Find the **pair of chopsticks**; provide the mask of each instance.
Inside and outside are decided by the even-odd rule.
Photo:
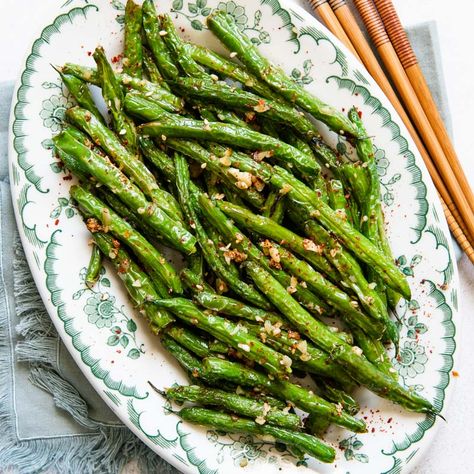
[[[313,8],[320,16],[330,31],[361,61],[388,98],[406,126],[425,163],[439,194],[450,230],[460,246],[474,264],[474,196],[456,154],[453,146],[414,53],[391,0],[353,0],[358,10],[373,43],[400,96],[400,100],[374,54],[345,0],[308,0]]]

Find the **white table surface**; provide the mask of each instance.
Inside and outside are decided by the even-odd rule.
[[[454,133],[454,141],[459,157],[474,188],[474,171],[473,152],[474,138],[472,114],[474,110],[474,92],[473,79],[474,73],[473,34],[474,0],[455,0],[456,8],[452,8],[452,3],[441,0],[393,0],[404,25],[408,26],[417,23],[432,20],[437,22],[443,66]],[[430,474],[467,473],[473,470],[471,456],[474,445],[472,438],[474,431],[474,404],[472,398],[474,391],[474,346],[472,340],[474,333],[474,318],[470,313],[474,305],[474,268],[464,256],[459,263],[461,286],[460,299],[462,326],[458,326],[458,347],[455,357],[455,370],[459,373],[446,415],[447,422],[438,421],[440,427],[437,435],[424,460],[414,469],[413,474]],[[0,0],[0,43],[3,47],[0,64],[0,82],[16,80],[22,66],[26,49],[45,21],[52,6],[64,3],[60,0]],[[301,5],[306,5],[305,0],[297,0]],[[129,473],[136,470],[130,465]]]

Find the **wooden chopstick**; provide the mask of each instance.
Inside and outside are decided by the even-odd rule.
[[[447,190],[431,160],[423,144],[417,134],[410,120],[372,51],[372,50],[361,31],[345,0],[329,0],[329,4],[360,57],[365,66],[387,96],[399,114],[406,126],[420,152],[440,194],[444,195],[457,215],[453,215],[445,201],[441,195],[439,196],[450,230],[460,246],[474,264],[474,250],[458,223],[460,218]]]
[[[443,210],[445,214],[446,220],[449,228],[453,236],[462,250],[467,256],[472,263],[474,263],[474,248],[466,237],[461,228],[456,221],[452,214],[447,207],[441,196],[439,196]]]
[[[424,142],[437,169],[457,208],[466,230],[466,236],[471,242],[474,238],[474,216],[465,196],[452,170],[440,144],[427,118],[392,45],[386,32],[381,19],[372,0],[353,0],[360,13],[374,44],[386,67],[401,97],[406,109]]]
[[[309,0],[313,10],[319,14],[327,27],[360,61],[358,54],[354,48],[346,33],[338,21],[331,8],[328,4],[326,0]]]
[[[418,61],[392,2],[391,0],[373,0],[383,22],[390,39],[404,69],[437,138],[464,194],[473,211],[474,211],[474,195],[464,172],[462,168],[455,150],[431,93],[429,87],[418,63]]]

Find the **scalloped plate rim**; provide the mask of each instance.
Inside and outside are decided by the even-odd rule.
[[[301,16],[307,25],[313,24],[327,35],[333,43],[337,44],[349,59],[349,65],[356,64],[365,74],[370,83],[367,87],[371,92],[375,90],[384,107],[389,110],[393,118],[400,127],[402,136],[407,139],[416,158],[416,164],[422,168],[424,182],[430,190],[438,209],[440,209],[439,199],[433,191],[434,186],[422,160],[413,142],[401,120],[384,94],[368,73],[363,65],[356,60],[345,46],[322,24],[302,7],[292,0],[278,0],[284,9],[291,10]],[[35,40],[39,38],[45,26],[40,26],[32,36],[33,40],[23,56],[21,72],[16,82],[12,98],[8,131],[8,153],[11,190],[14,207],[15,217],[22,244],[26,248],[30,246],[25,234],[22,229],[20,212],[14,200],[17,197],[11,164],[18,156],[13,144],[14,137],[13,126],[15,119],[15,110],[18,100],[18,93],[22,85],[22,76],[26,66],[26,61],[32,52],[32,46]],[[26,253],[27,260],[36,285],[43,301],[59,334],[75,361],[84,373],[91,384],[95,386],[95,378],[88,372],[81,359],[80,353],[73,348],[70,337],[65,334],[63,322],[57,316],[56,307],[52,304],[50,293],[44,283],[44,275],[36,270],[35,261],[31,253]],[[127,417],[122,417],[121,412],[103,392],[103,390],[97,390],[102,399],[124,424],[152,449],[168,462],[184,472],[195,472],[193,465],[186,468],[172,456],[169,450],[157,448]],[[433,440],[439,427],[439,423],[424,433],[424,438],[412,459],[409,466],[403,466],[401,472],[410,472],[423,457]],[[449,403],[457,381],[452,377],[445,390],[443,412]],[[455,334],[452,338],[456,344],[456,336],[463,322],[458,309],[454,308],[452,318],[455,322]],[[453,286],[459,289],[459,278],[456,260],[453,259]],[[48,17],[53,19],[62,14],[61,7],[55,8]],[[447,225],[443,215],[440,220],[440,224],[446,234]],[[448,245],[449,255],[454,257],[452,242],[448,238]]]

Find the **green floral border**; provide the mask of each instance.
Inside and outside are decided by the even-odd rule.
[[[333,47],[335,51],[335,56],[334,63],[338,63],[341,68],[341,72],[343,76],[347,76],[349,72],[349,65],[345,53],[337,46],[333,42],[324,32],[313,26],[306,26],[299,28],[299,38],[308,35],[313,39],[317,45],[322,41],[329,42]],[[298,38],[298,46],[294,53],[295,55],[300,51],[301,45]]]
[[[404,459],[402,459],[395,456],[393,456],[393,463],[392,467],[388,470],[380,474],[400,474],[404,465],[408,465],[412,458],[416,455],[419,450],[420,449],[415,449]]]
[[[130,422],[154,444],[164,449],[168,449],[177,446],[177,438],[172,439],[168,439],[162,435],[158,428],[157,433],[152,435],[146,432],[142,426],[140,421],[141,413],[138,412],[134,406],[133,400],[129,399],[127,402],[127,411]],[[179,435],[178,429],[176,429],[176,430]]]
[[[26,179],[41,193],[48,193],[49,189],[43,189],[41,182],[43,178],[38,175],[34,168],[34,163],[29,162],[26,157],[28,151],[25,145],[25,140],[28,136],[23,130],[23,123],[29,120],[25,113],[25,109],[28,103],[27,98],[28,90],[33,87],[30,82],[31,78],[35,72],[35,63],[41,57],[40,50],[43,44],[48,44],[51,37],[60,31],[60,27],[67,22],[72,23],[73,18],[80,15],[87,17],[87,12],[91,10],[98,11],[98,7],[94,5],[89,4],[81,8],[79,7],[73,9],[67,13],[58,16],[51,25],[46,26],[42,31],[39,38],[34,42],[32,47],[31,52],[27,58],[25,68],[20,79],[21,85],[18,89],[16,97],[17,101],[14,110],[14,116],[13,129],[14,139],[13,146],[18,156],[18,164],[25,174]]]
[[[47,243],[47,241],[44,241],[38,237],[36,230],[36,224],[30,226],[26,224],[24,216],[24,211],[27,205],[33,202],[29,200],[28,196],[29,192],[32,187],[29,183],[25,183],[20,191],[17,201],[17,204],[25,236],[32,246],[36,247],[40,249],[44,247]]]
[[[183,428],[183,424],[180,420],[176,426],[176,430],[179,436],[179,444],[182,449],[186,454],[186,458],[191,464],[197,468],[199,474],[218,474],[220,470],[216,469],[212,469],[208,466],[206,462],[206,458],[201,458],[199,455],[195,446],[188,442],[188,438],[191,434],[186,432]]]
[[[433,299],[435,303],[434,308],[439,310],[443,313],[443,318],[441,322],[445,329],[445,335],[442,337],[446,344],[446,350],[441,354],[444,364],[438,371],[440,375],[440,381],[434,387],[435,391],[435,395],[433,399],[433,405],[439,412],[443,408],[445,397],[445,389],[449,385],[450,377],[450,372],[453,367],[453,357],[456,347],[455,339],[456,329],[452,319],[452,309],[446,301],[444,293],[437,287],[435,283],[429,280],[425,280],[421,283],[427,286],[426,291],[426,296]],[[384,455],[392,455],[399,451],[405,450],[418,441],[422,439],[426,431],[430,429],[434,424],[436,416],[432,415],[427,415],[423,421],[417,423],[417,427],[413,433],[405,434],[405,439],[399,442],[393,442],[392,448],[387,450],[381,450]]]
[[[282,28],[287,29],[290,35],[287,41],[294,43],[299,46],[298,31],[292,20],[291,15],[288,10],[281,7],[279,0],[260,0],[260,6],[266,5],[270,6],[272,11],[272,15],[277,15],[282,20],[282,26],[279,28],[280,32]]]

